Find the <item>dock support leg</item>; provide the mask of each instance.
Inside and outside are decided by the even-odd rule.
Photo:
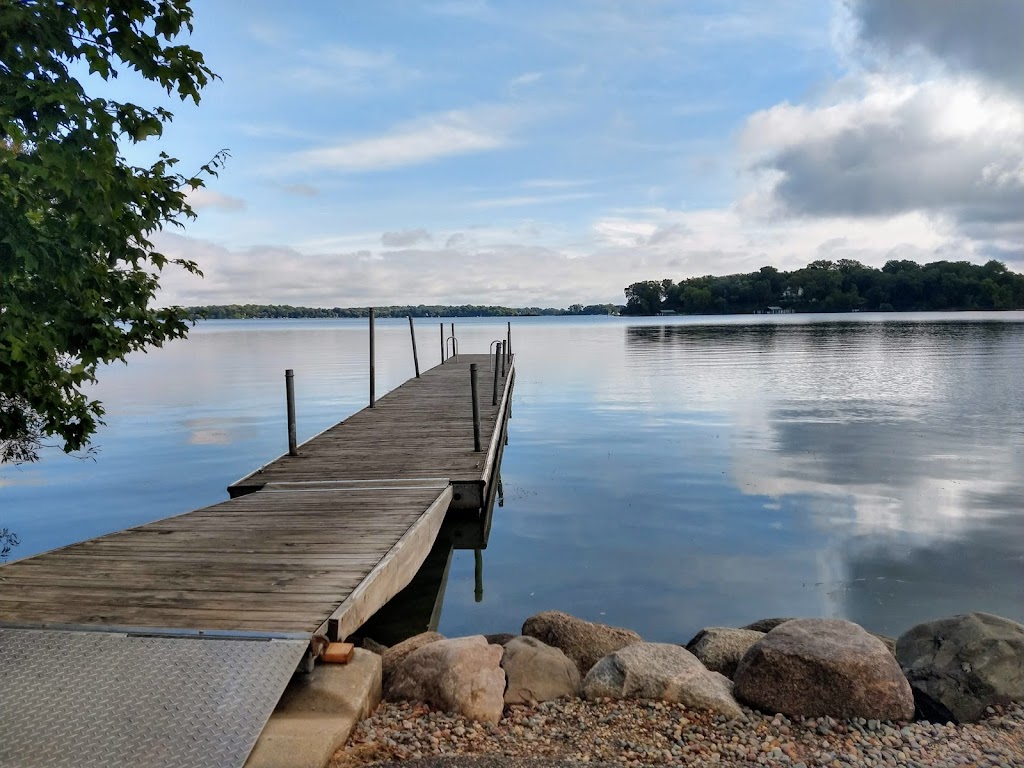
[[[483,600],[483,562],[482,549],[474,549],[474,571],[475,581],[474,598],[476,603],[481,603]]]
[[[414,365],[416,378],[420,378],[420,371],[419,367],[415,333],[413,320],[412,316],[408,316],[412,345]]]
[[[499,379],[499,369],[500,345],[495,345],[494,366],[494,375],[492,401],[492,406],[498,406]]]
[[[478,367],[476,363],[471,363],[470,368],[472,399],[473,431],[474,433],[474,452],[481,452],[480,420],[478,390]]]
[[[288,439],[288,452],[290,456],[297,456],[297,433],[294,388],[294,373],[292,369],[285,370],[286,390],[287,421]]]
[[[369,308],[369,408],[375,408],[375,326],[374,307]]]

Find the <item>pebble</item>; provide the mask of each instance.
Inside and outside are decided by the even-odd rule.
[[[742,719],[728,720],[713,713],[664,702],[610,701],[591,703],[575,698],[533,705],[508,707],[498,725],[477,723],[415,703],[385,704],[355,728],[347,744],[334,754],[329,768],[359,768],[379,762],[456,754],[541,758],[578,762],[615,763],[624,766],[682,765],[759,766],[798,768],[832,768],[904,766],[1002,768],[1024,765],[1024,704],[990,708],[986,720],[973,724],[891,723],[872,720],[838,721],[832,718],[787,718],[775,713],[764,715],[746,708]]]

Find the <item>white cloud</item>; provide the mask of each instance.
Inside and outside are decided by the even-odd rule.
[[[509,85],[514,88],[526,86],[540,81],[543,77],[543,73],[539,72],[527,72],[515,77],[510,81]]]
[[[215,209],[225,211],[242,211],[248,206],[243,199],[225,194],[205,187],[200,188],[189,190],[186,194],[186,198],[189,204],[197,211],[208,209]]]
[[[292,85],[321,93],[326,90],[342,91],[349,93],[364,93],[405,86],[421,77],[421,73],[414,68],[401,64],[393,54],[387,51],[364,49],[336,43],[314,49],[299,49],[297,56],[301,63],[282,71],[282,77]]]
[[[547,195],[534,195],[514,196],[476,200],[470,203],[468,207],[485,209],[490,208],[498,208],[519,207],[535,205],[545,205],[597,197],[597,193],[587,193],[581,192]]]
[[[288,165],[300,169],[331,169],[352,172],[363,172],[389,169],[420,164],[446,157],[498,149],[510,143],[508,134],[512,121],[507,110],[498,108],[475,110],[455,110],[405,123],[380,136],[341,142],[334,145],[299,152],[290,157]]]
[[[847,217],[885,218],[916,211],[955,222],[961,232],[984,243],[993,257],[1020,258],[1020,243],[1024,238],[1024,103],[1006,93],[987,89],[978,80],[946,78],[917,83],[891,77],[867,76],[857,81],[858,92],[850,95],[848,82],[835,98],[818,105],[793,105],[784,103],[750,116],[742,133],[741,146],[760,189],[747,201],[750,211],[758,209],[776,216]]]
[[[975,258],[972,244],[941,222],[915,212],[878,221],[843,217],[773,221],[747,216],[738,209],[689,211],[652,209],[597,218],[586,235],[554,225],[527,220],[508,228],[475,228],[432,232],[398,231],[322,237],[293,248],[262,246],[233,250],[202,240],[164,233],[159,241],[163,254],[196,259],[206,276],[205,280],[174,272],[164,274],[162,300],[167,303],[198,304],[248,302],[343,306],[416,303],[491,303],[518,306],[567,306],[572,303],[623,302],[623,288],[638,280],[754,271],[767,263],[788,270],[820,258],[850,258],[879,266],[891,258]],[[407,245],[380,245],[385,238],[394,244],[396,235]]]
[[[425,229],[419,227],[418,229],[404,230],[382,233],[380,240],[382,245],[387,248],[402,247],[406,247],[431,240],[433,235]]]
[[[898,65],[912,64],[915,56],[924,55],[944,64],[949,70],[971,72],[1017,91],[1024,91],[1024,64],[1021,57],[1021,32],[1024,28],[1024,3],[1016,0],[906,0],[853,0],[850,4],[859,40]]]

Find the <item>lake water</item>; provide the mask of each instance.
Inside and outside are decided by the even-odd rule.
[[[439,626],[446,634],[515,630],[533,612],[552,608],[637,629],[648,639],[683,643],[705,625],[737,625],[774,615],[840,616],[893,636],[922,619],[979,609],[1024,621],[1024,313],[924,314],[638,319],[614,318],[513,318],[518,373],[510,435],[502,467],[504,506],[495,510],[489,547],[483,553],[484,595],[475,603],[473,551],[455,551]],[[365,320],[204,322],[185,340],[104,370],[97,392],[109,410],[94,461],[50,454],[38,465],[0,468],[0,525],[19,534],[14,558],[224,500],[225,486],[286,449],[283,370],[295,368],[300,440],[307,438],[366,404]],[[413,373],[407,323],[378,321],[378,394],[398,385]],[[482,351],[505,331],[503,319],[455,320],[462,352]],[[438,323],[420,319],[417,338],[425,367],[440,360]]]

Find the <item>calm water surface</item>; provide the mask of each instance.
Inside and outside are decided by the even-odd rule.
[[[981,609],[1024,621],[1024,313],[863,315],[652,319],[566,318],[513,319],[518,371],[510,436],[502,467],[505,505],[495,511],[489,547],[484,552],[484,599],[475,603],[473,552],[454,554],[440,626],[445,634],[513,630],[530,614],[550,607],[637,629],[649,639],[682,642],[705,625],[736,625],[772,615],[840,616],[892,635],[927,617]],[[296,370],[300,439],[307,438],[366,404],[366,321],[218,321],[199,325],[188,338],[104,371],[98,393],[109,411],[95,461],[52,455],[36,466],[0,469],[0,525],[20,535],[16,558],[223,500],[225,486],[286,448],[282,370]],[[413,373],[406,321],[378,321],[378,393],[398,385]],[[481,351],[503,332],[503,320],[455,320],[462,352]],[[431,366],[440,358],[437,322],[418,321],[420,354]]]

